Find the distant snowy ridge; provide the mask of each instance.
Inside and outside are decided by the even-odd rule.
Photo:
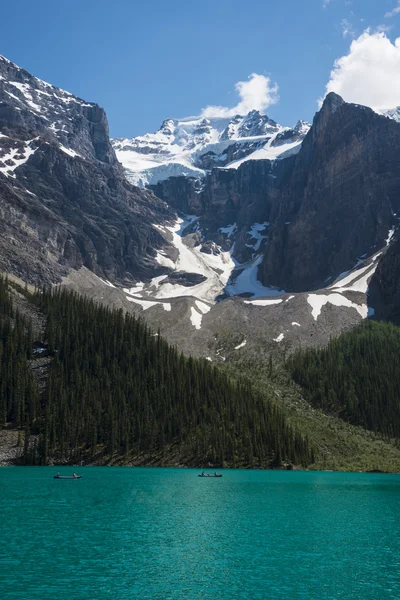
[[[387,117],[388,118],[392,119],[400,123],[400,106],[392,109],[379,110],[375,110],[377,113]]]
[[[3,126],[11,109],[14,113],[13,120],[14,134],[6,130],[0,134],[0,167],[3,173],[10,176],[15,168],[25,162],[41,142],[56,144],[63,152],[74,158],[103,160],[101,148],[109,145],[109,139],[100,132],[105,115],[97,104],[85,101],[32,75],[0,54],[0,103],[4,110]],[[17,141],[17,132],[26,126],[41,137],[35,136],[36,147],[32,148],[30,142]],[[88,122],[96,140],[94,143],[85,126]],[[115,157],[107,156],[105,162],[115,162]]]
[[[175,176],[185,176],[201,178],[213,167],[230,168],[238,168],[244,161],[265,159],[274,160],[283,158],[299,150],[303,140],[311,125],[300,120],[294,128],[281,126],[258,111],[254,110],[243,116],[239,115],[232,118],[217,118],[191,117],[183,119],[166,119],[156,133],[140,136],[130,139],[122,138],[111,140],[117,157],[124,167],[129,180],[141,188]]]

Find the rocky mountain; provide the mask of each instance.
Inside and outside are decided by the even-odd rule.
[[[0,62],[0,269],[34,282],[62,282],[100,301],[144,316],[149,323],[185,351],[219,363],[239,355],[255,360],[276,350],[327,343],[329,337],[374,314],[390,318],[398,313],[400,265],[396,231],[400,193],[400,127],[395,110],[382,116],[364,107],[345,103],[340,97],[330,93],[311,125],[301,122],[293,129],[282,127],[257,111],[230,119],[200,119],[166,120],[158,132],[129,140],[109,140],[106,116],[101,108],[45,83],[1,57]],[[130,181],[146,187],[136,188]]]
[[[277,159],[297,152],[310,127],[308,123],[301,121],[293,128],[281,126],[257,110],[253,110],[246,115],[237,115],[232,118],[217,118],[191,117],[184,119],[168,119],[163,122],[159,130],[155,133],[128,139],[114,139],[112,143],[118,158],[124,167],[129,181],[141,187],[154,185],[171,177],[187,176],[203,179],[212,168],[223,167],[236,170],[244,161],[259,159]]]
[[[286,290],[301,291],[319,287],[334,279],[342,272],[354,266],[361,257],[369,256],[385,246],[389,233],[397,223],[397,216],[400,206],[400,126],[396,121],[377,114],[368,108],[346,103],[337,95],[329,94],[315,119],[298,155],[294,158],[289,172],[281,183],[279,202],[274,205],[271,218],[273,222],[260,274],[264,283],[284,286]]]
[[[201,175],[165,176],[149,187],[170,206],[189,216],[172,230],[174,246],[195,256],[195,262],[172,260],[168,265],[178,277],[157,279],[153,288],[144,281],[130,291],[129,301],[140,304],[149,317],[156,313],[157,301],[190,296],[199,300],[187,300],[185,309],[188,321],[204,308],[204,316],[199,317],[202,331],[185,337],[185,344],[198,348],[204,343],[203,354],[215,345],[221,331],[235,331],[234,348],[244,352],[254,340],[263,338],[264,347],[282,343],[295,346],[325,343],[329,336],[370,315],[398,318],[399,286],[397,228],[400,192],[400,129],[396,110],[379,114],[366,107],[346,103],[337,95],[329,94],[306,134],[296,145],[295,152],[267,158],[256,152],[249,155],[237,165],[212,165]],[[182,286],[182,271],[197,273],[202,279],[193,278]],[[164,326],[176,342],[177,336],[166,323],[169,317],[163,317]],[[229,352],[220,348],[219,355],[209,355],[213,361]],[[226,125],[225,133],[217,139],[228,136],[233,126]],[[205,336],[204,328],[213,330]],[[170,134],[175,130],[171,121]],[[280,138],[290,135],[280,132]]]
[[[390,241],[397,225],[400,183],[400,123],[386,115],[379,115],[368,108],[346,103],[338,95],[330,94],[326,99],[312,126],[295,154],[279,160],[245,160],[238,169],[214,168],[204,178],[172,177],[151,186],[156,195],[178,210],[199,216],[198,227],[204,239],[209,239],[225,250],[230,249],[233,257],[240,265],[262,254],[257,278],[264,284],[291,292],[302,292],[323,288],[366,258],[373,255]],[[254,247],[256,238],[250,238],[251,230],[266,222],[263,240]]]
[[[104,278],[129,282],[135,281],[137,276],[153,276],[159,266],[155,260],[156,250],[169,244],[153,226],[154,223],[169,221],[175,213],[149,191],[139,190],[128,184],[109,140],[107,120],[104,111],[98,105],[84,101],[35,77],[4,58],[0,58],[0,269],[19,275],[30,281],[57,281],[70,270],[85,266]]]

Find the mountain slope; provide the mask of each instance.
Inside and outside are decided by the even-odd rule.
[[[36,78],[4,59],[0,59],[0,159],[0,269],[33,281],[63,281],[79,291],[145,317],[152,326],[160,328],[169,341],[190,352],[220,363],[235,352],[251,356],[261,348],[288,347],[325,344],[331,336],[358,323],[386,302],[383,290],[371,297],[369,282],[394,280],[381,274],[380,262],[393,255],[400,186],[397,149],[400,144],[400,124],[363,107],[344,103],[340,97],[329,94],[311,126],[300,124],[295,131],[283,128],[257,111],[228,120],[168,120],[157,133],[132,140],[135,153],[169,163],[185,156],[191,165],[205,172],[201,177],[169,177],[142,191],[128,183],[110,142],[104,112],[97,105],[83,101]],[[285,151],[293,143],[297,153]]]
[[[400,349],[400,327],[386,323],[374,323],[368,322],[331,341],[326,348],[298,352],[288,361],[288,368],[296,382],[300,384],[307,400],[316,408],[322,408],[325,412],[339,416],[353,424],[384,434],[387,438],[400,438],[399,371],[397,367],[397,359]]]
[[[96,104],[88,103],[33,76],[4,58],[0,56],[0,201],[1,217],[0,226],[1,270],[11,271],[34,281],[55,281],[72,269],[84,265],[108,279],[127,281],[135,281],[136,274],[145,275],[157,271],[154,248],[169,245],[153,227],[154,223],[171,219],[175,213],[148,191],[139,191],[127,182],[109,141],[107,121],[104,111]]]
[[[34,349],[30,326],[26,320],[13,311],[7,282],[0,277],[0,371],[3,375],[0,390],[0,416],[2,425],[25,429],[22,461],[29,464],[68,463],[79,461],[91,462],[97,461],[151,464],[154,460],[169,466],[177,459],[180,465],[203,466],[281,466],[282,460],[305,465],[312,462],[312,452],[306,440],[286,423],[283,413],[263,394],[253,393],[250,383],[234,383],[222,372],[214,368],[206,361],[187,358],[150,331],[143,322],[120,312],[97,306],[93,302],[61,289],[49,292],[23,293],[35,309],[39,309],[46,319],[45,331]],[[39,356],[49,358],[47,383],[39,399],[38,390],[29,371],[34,368]]]
[[[303,291],[322,286],[328,280],[335,279],[339,274],[355,265],[360,256],[369,256],[385,246],[390,231],[396,226],[400,194],[400,124],[365,107],[345,103],[339,96],[330,93],[316,117],[298,155],[293,159],[292,168],[281,186],[279,201],[273,207],[271,218],[273,222],[264,257],[261,280],[266,284],[280,285],[288,290]]]

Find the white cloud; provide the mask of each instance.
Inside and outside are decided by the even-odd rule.
[[[341,23],[342,31],[343,38],[350,37],[354,38],[355,34],[355,33],[350,22],[346,19],[342,19]]]
[[[323,0],[323,8],[325,8],[330,4],[332,0]]]
[[[333,91],[343,97],[346,101],[369,106],[376,109],[392,108],[400,105],[400,37],[393,42],[386,36],[385,32],[379,31],[375,33],[366,30],[360,37],[352,41],[348,54],[336,60],[326,88],[326,94]]]
[[[278,86],[276,83],[272,83],[270,77],[254,73],[249,76],[248,81],[240,81],[235,84],[235,89],[239,96],[240,102],[235,106],[231,108],[220,106],[208,106],[202,110],[202,115],[208,118],[219,117],[231,117],[238,114],[243,115],[247,114],[251,110],[258,110],[263,111],[279,101]]]
[[[387,18],[391,18],[400,13],[400,0],[397,0],[397,6],[391,11],[386,13],[385,16]]]

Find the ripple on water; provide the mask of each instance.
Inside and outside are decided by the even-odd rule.
[[[388,475],[254,471],[225,471],[221,480],[199,480],[195,470],[160,469],[82,468],[83,479],[78,481],[57,481],[52,478],[58,468],[5,468],[0,470],[0,582],[1,600],[137,600],[230,600],[234,599],[253,600],[400,600],[400,526],[398,520],[400,477]]]

